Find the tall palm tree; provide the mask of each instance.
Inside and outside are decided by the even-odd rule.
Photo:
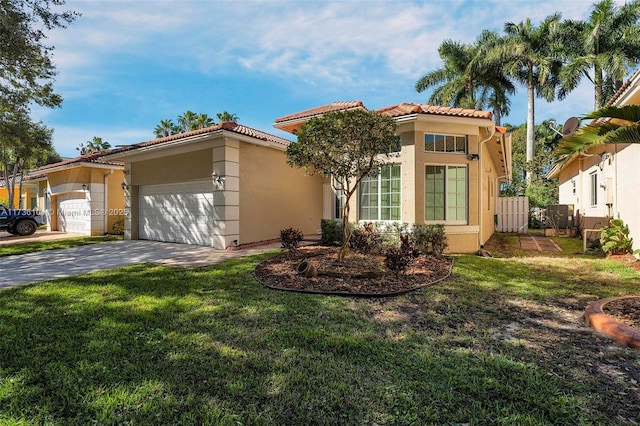
[[[177,127],[171,119],[164,119],[154,128],[154,134],[156,138],[160,138],[175,134],[179,132]]]
[[[482,60],[487,50],[496,43],[499,37],[496,33],[485,30],[474,44],[464,44],[448,40],[443,41],[439,48],[440,57],[444,60],[444,66],[426,74],[415,85],[416,91],[421,92],[435,86],[428,102],[434,104],[470,108],[483,109],[490,106],[494,111],[494,116],[498,125],[503,114],[508,114],[510,105],[507,95],[515,93],[515,87],[502,71],[501,65],[496,62],[489,63]]]
[[[109,149],[111,146],[109,142],[105,141],[100,137],[94,136],[91,141],[86,141],[85,143],[81,143],[76,149],[79,150],[81,155],[84,155],[89,153],[96,152],[104,150]]]
[[[575,133],[563,138],[555,151],[556,165],[562,165],[575,156],[585,152],[595,146],[603,144],[620,143],[640,143],[640,105],[629,105],[620,107],[610,106],[605,106],[581,117],[583,119],[595,119],[591,123],[578,129]]]
[[[198,114],[187,109],[182,115],[178,117],[178,126],[181,132],[186,132],[198,129],[197,124],[197,120]]]
[[[614,0],[602,0],[596,3],[588,21],[584,22],[569,21],[565,25],[573,27],[574,35],[579,42],[573,51],[568,52],[570,60],[561,72],[562,90],[567,91],[573,90],[585,76],[594,85],[594,108],[601,108],[621,85],[624,77],[628,72],[630,67],[637,65],[640,61],[640,30],[637,23],[640,18],[640,0],[633,0],[619,7],[615,5]]]
[[[198,114],[195,121],[196,123],[197,128],[205,128],[213,126],[215,123],[215,121],[205,113],[202,113]]]
[[[239,118],[236,114],[230,113],[229,112],[225,110],[225,111],[216,114],[217,117],[220,122],[236,122],[240,119]]]
[[[502,41],[491,49],[486,56],[488,60],[504,64],[504,71],[516,81],[526,86],[528,106],[527,117],[527,137],[526,162],[533,160],[535,143],[534,135],[535,127],[535,97],[541,97],[549,101],[555,99],[558,82],[558,77],[562,64],[559,58],[559,43],[556,39],[559,30],[560,20],[560,15],[556,13],[547,17],[537,26],[533,25],[529,18],[517,24],[509,22],[505,24],[504,30],[506,34]],[[527,180],[531,179],[529,174]]]

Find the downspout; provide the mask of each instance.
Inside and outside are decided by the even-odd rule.
[[[496,131],[494,123],[489,127],[487,127],[488,135],[487,137],[479,141],[478,146],[478,153],[479,157],[478,166],[478,180],[477,178],[478,186],[478,209],[479,207],[478,216],[478,224],[479,228],[478,237],[478,244],[481,249],[483,246],[483,223],[482,219],[483,213],[483,203],[482,190],[483,178],[482,180],[483,163],[482,146],[487,142],[492,139]]]
[[[104,175],[104,230],[105,236],[108,232],[108,214],[109,210],[108,205],[108,180],[109,176],[113,174],[114,170],[115,169],[110,169],[108,173]]]

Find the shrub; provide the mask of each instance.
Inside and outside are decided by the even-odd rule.
[[[411,239],[413,244],[421,251],[425,254],[429,254],[437,256],[441,256],[448,245],[446,235],[444,231],[444,225],[440,224],[431,225],[415,224],[411,232]]]
[[[409,235],[400,235],[401,244],[399,248],[392,248],[385,251],[385,265],[389,270],[394,271],[398,276],[401,272],[404,276],[408,268],[415,260],[419,256],[420,251],[411,245],[409,241]]]
[[[303,239],[303,233],[296,229],[290,227],[280,231],[280,237],[282,248],[287,250],[291,252],[297,252],[299,244]]]
[[[327,219],[321,219],[321,244],[323,245],[338,246],[342,245],[343,240],[343,236],[342,225],[335,220]]]
[[[600,238],[601,247],[604,253],[609,254],[619,254],[632,253],[632,248],[633,240],[629,236],[629,229],[627,224],[626,226],[621,219],[616,219],[611,221],[609,225],[602,228]]]
[[[361,228],[357,228],[353,230],[349,243],[351,248],[355,251],[361,253],[367,253],[376,252],[380,250],[382,242],[382,238],[378,230],[374,228],[374,224],[370,222],[364,224]]]

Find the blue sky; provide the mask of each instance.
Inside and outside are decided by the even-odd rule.
[[[370,110],[406,101],[425,104],[429,93],[415,93],[414,84],[422,75],[442,65],[436,49],[444,39],[472,43],[484,28],[501,31],[506,21],[519,22],[529,17],[535,22],[558,10],[565,19],[587,19],[594,1],[440,0],[422,1],[242,1],[68,0],[64,8],[79,11],[83,15],[67,28],[49,33],[49,42],[55,46],[54,61],[58,70],[55,88],[65,99],[61,109],[34,109],[33,116],[54,129],[54,146],[61,156],[76,156],[78,144],[98,135],[115,146],[153,139],[153,129],[163,118],[175,119],[186,110],[214,115],[224,110],[237,114],[241,124],[290,138],[272,127],[275,118],[335,101],[361,100]],[[586,82],[562,102],[547,103],[541,99],[536,102],[536,123],[551,117],[562,123],[568,117],[588,112],[593,104],[592,88]],[[526,100],[524,88],[520,88],[517,96],[512,99],[512,113],[502,121],[518,125],[526,121]]]

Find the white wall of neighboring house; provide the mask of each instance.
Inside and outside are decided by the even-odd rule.
[[[622,219],[629,227],[634,249],[640,249],[640,145],[632,144],[613,145],[601,146],[590,151],[589,155],[575,160],[560,172],[559,200],[560,204],[573,204],[575,212],[588,217],[603,217],[608,216],[615,219]],[[594,173],[597,177],[597,203],[592,205],[592,187],[591,180]]]
[[[629,227],[630,231],[630,235],[633,239],[633,250],[640,249],[640,145],[636,144],[630,144],[619,152],[616,156],[617,160],[617,170],[614,170],[614,180],[617,173],[617,185],[615,197],[617,210],[614,217],[622,219]]]

